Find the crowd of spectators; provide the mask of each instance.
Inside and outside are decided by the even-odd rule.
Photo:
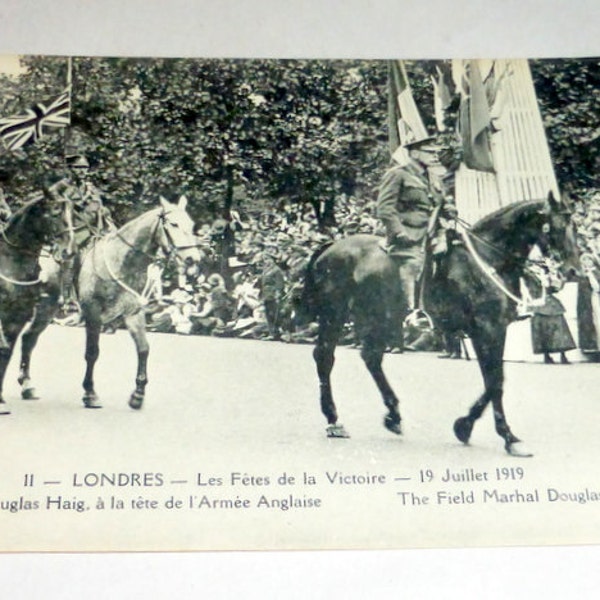
[[[324,226],[318,223],[313,205],[285,203],[276,210],[241,216],[234,210],[230,222],[219,219],[199,227],[198,240],[205,257],[201,264],[183,273],[164,271],[161,290],[147,306],[147,322],[149,331],[297,342],[314,342],[318,326],[314,323],[301,323],[296,319],[295,302],[301,293],[304,269],[314,251],[322,244],[355,233],[384,234],[381,225],[374,215],[374,206],[370,201],[340,195],[335,204],[335,225]],[[588,201],[579,203],[572,216],[580,260],[581,271],[579,280],[578,307],[579,345],[582,351],[600,356],[600,193]],[[229,254],[223,269],[224,238],[229,234]],[[355,342],[350,324],[343,339],[348,343]],[[404,337],[419,337],[420,331],[413,331],[408,326]],[[432,340],[426,349],[439,349],[440,341]]]
[[[303,271],[312,253],[323,243],[354,233],[382,233],[370,202],[340,195],[335,204],[335,226],[320,226],[313,205],[285,203],[276,211],[268,211],[255,215],[240,215],[234,210],[230,223],[219,219],[200,228],[198,234],[205,258],[198,269],[193,268],[184,274],[167,273],[163,279],[163,292],[150,305],[148,311],[148,329],[152,331],[287,341],[315,341],[316,324],[299,324],[296,318],[294,301],[301,292]],[[228,235],[227,250],[234,249],[223,270],[222,255]],[[346,340],[352,341],[350,327]]]

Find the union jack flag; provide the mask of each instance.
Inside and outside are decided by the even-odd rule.
[[[0,137],[8,150],[14,150],[36,142],[40,139],[50,130],[66,127],[70,124],[71,96],[70,89],[66,89],[61,95],[48,103],[38,103],[31,108],[27,109],[25,113],[0,119]]]

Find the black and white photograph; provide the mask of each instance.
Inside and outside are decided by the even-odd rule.
[[[226,0],[85,3],[69,0],[35,5],[5,0],[0,7],[0,164],[1,211],[0,332],[3,453],[0,481],[3,590],[13,598],[198,597],[468,597],[588,596],[594,594],[598,537],[595,390],[598,354],[596,261],[597,185],[597,6],[587,0],[507,3],[375,2],[242,3]]]
[[[598,450],[593,390],[600,354],[600,189],[597,175],[599,59],[371,60],[6,56],[2,63],[2,229],[0,363],[4,441],[13,450],[2,463],[3,551],[252,550],[481,546],[596,542],[600,489],[594,469]]]

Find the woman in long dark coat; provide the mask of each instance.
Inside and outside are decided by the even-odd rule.
[[[551,353],[559,353],[561,364],[570,364],[565,353],[577,347],[565,318],[565,308],[559,299],[554,294],[564,286],[564,280],[558,268],[558,263],[546,258],[545,264],[536,269],[536,287],[541,290],[541,297],[531,303],[530,309],[532,314],[531,321],[531,330],[533,350],[534,354],[543,354],[545,363],[550,364],[554,363]]]
[[[544,305],[532,307],[531,329],[534,354],[544,354],[544,362],[549,364],[554,363],[551,353],[559,353],[561,364],[569,364],[565,352],[574,349],[576,346],[564,315],[565,309],[562,303],[552,293],[548,293]]]

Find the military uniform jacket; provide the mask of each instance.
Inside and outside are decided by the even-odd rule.
[[[266,267],[262,274],[260,284],[262,300],[275,300],[280,298],[284,291],[285,287],[285,278],[283,270],[274,264]]]
[[[401,166],[392,166],[385,174],[380,186],[377,204],[377,215],[386,228],[387,236],[390,243],[395,238],[399,237],[405,242],[420,243],[426,234],[430,216],[437,202],[430,192],[430,188],[426,173],[415,165]]]
[[[103,205],[99,190],[89,182],[85,182],[81,185],[76,185],[67,179],[59,181],[50,188],[51,193],[59,200],[68,202],[72,217],[76,245],[81,248],[92,235],[102,233],[110,222],[110,213]]]

